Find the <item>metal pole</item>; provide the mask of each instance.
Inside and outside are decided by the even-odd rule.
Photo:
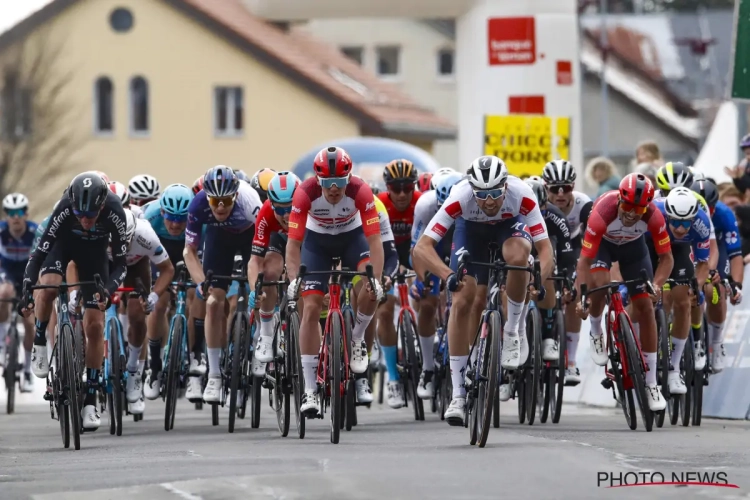
[[[600,0],[601,27],[600,32],[601,58],[602,65],[601,70],[601,134],[600,138],[601,144],[601,155],[606,157],[609,154],[608,147],[608,86],[606,80],[606,65],[608,53],[608,42],[606,22],[607,10],[607,0]]]

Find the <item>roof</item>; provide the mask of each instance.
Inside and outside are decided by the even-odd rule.
[[[161,0],[199,23],[255,58],[357,120],[363,132],[369,134],[409,136],[418,139],[455,139],[457,132],[455,125],[419,104],[392,85],[381,80],[345,56],[336,48],[318,40],[305,33],[287,32],[251,14],[242,4],[241,0]],[[0,52],[12,44],[80,0],[53,0],[49,5],[34,13],[0,36]]]

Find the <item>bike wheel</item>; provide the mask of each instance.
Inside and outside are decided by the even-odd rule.
[[[184,318],[180,314],[174,317],[171,331],[167,366],[165,366],[162,375],[165,375],[166,385],[165,408],[165,431],[173,430],[176,409],[176,405],[179,389],[179,378],[181,358],[182,338],[182,334],[184,326]]]
[[[250,375],[251,379],[251,428],[255,429],[259,428],[260,422],[260,417],[262,402],[261,400],[262,396],[262,389],[263,377],[259,377]]]
[[[440,369],[441,384],[440,393],[440,419],[445,420],[445,413],[449,405],[452,398],[452,383],[449,366],[443,364]]]
[[[53,351],[52,357],[55,361],[48,374],[48,383],[53,392],[51,404],[54,408],[53,418],[56,413],[60,426],[61,436],[64,448],[69,448],[70,444],[70,421],[63,395],[64,393],[64,377],[62,369],[62,362],[60,354],[62,349],[62,344],[59,340],[58,335]]]
[[[276,326],[275,344],[278,350],[274,360],[275,374],[275,383],[272,388],[274,397],[275,409],[277,417],[277,423],[282,437],[287,437],[290,425],[290,393],[288,386],[292,366],[291,357],[288,353],[290,344],[288,328],[282,328],[280,321]],[[284,336],[284,351],[279,346],[279,341],[280,336]]]
[[[112,388],[112,395],[111,399],[113,404],[109,414],[115,418],[115,433],[118,437],[122,435],[122,420],[123,410],[124,388],[122,382],[124,375],[124,361],[120,354],[121,347],[117,319],[111,318],[108,323],[110,337],[109,346],[109,363],[110,365],[109,382]]]
[[[619,318],[620,332],[622,336],[626,352],[626,357],[628,365],[628,372],[633,384],[633,390],[636,396],[640,410],[643,422],[647,432],[651,432],[653,428],[654,414],[648,406],[648,398],[645,379],[646,367],[643,362],[640,351],[637,344],[626,314],[621,313]]]
[[[694,368],[694,347],[692,342],[689,338],[684,347],[682,362],[682,368],[684,376],[684,381],[688,389],[686,394],[680,396],[680,413],[681,421],[683,426],[689,426],[691,421],[693,405],[693,391],[690,389],[694,382],[696,375]]]
[[[621,404],[626,420],[630,429],[637,430],[637,418],[635,405],[632,390],[625,390],[624,388],[620,362],[620,355],[616,348],[614,341],[608,341],[608,346],[611,370],[614,380],[614,389],[617,401]],[[612,336],[608,334],[606,339],[612,339]],[[607,328],[609,332],[609,323],[607,323]]]
[[[666,314],[662,309],[658,309],[656,313],[657,336],[658,342],[658,370],[659,380],[663,397],[669,402],[671,398],[668,388],[668,375],[670,367],[670,349],[669,332],[667,322]],[[659,412],[656,416],[656,426],[659,428],[663,427],[664,421],[666,416],[666,412]]]
[[[290,376],[292,387],[292,394],[294,401],[294,405],[296,425],[299,439],[303,439],[305,435],[305,416],[300,412],[301,402],[301,398],[304,393],[304,382],[299,349],[299,314],[295,311],[290,313],[287,322],[288,339],[287,348],[287,356],[291,357],[290,365],[291,367]]]
[[[328,337],[329,349],[327,362],[328,364],[328,381],[326,381],[330,391],[331,425],[330,439],[332,444],[338,444],[340,435],[341,422],[343,409],[342,406],[341,390],[342,354],[342,329],[341,318],[339,314],[334,314],[330,319],[331,330]]]
[[[82,382],[82,377],[85,370],[85,340],[82,327],[82,319],[75,323],[73,330],[73,342],[76,361],[76,365],[77,379],[80,385]]]
[[[232,342],[228,350],[231,354],[232,358],[231,363],[231,369],[229,403],[228,432],[233,434],[235,426],[235,422],[237,415],[237,401],[239,392],[243,390],[242,386],[242,368],[244,357],[246,356],[245,339],[247,333],[245,315],[241,313],[236,315],[232,323]]]
[[[356,391],[355,386],[355,381],[350,378],[345,385],[345,400],[346,404],[345,413],[345,427],[346,431],[350,431],[355,424],[356,415],[355,396]]]
[[[704,386],[708,384],[708,370],[709,364],[705,363],[703,371],[694,371],[693,383],[692,387],[693,393],[693,416],[692,418],[694,426],[700,426],[702,418],[702,409]],[[708,347],[707,336],[707,319],[705,313],[704,313],[701,331],[701,339],[704,346]],[[690,385],[687,390],[691,390]],[[691,342],[690,337],[688,342]],[[707,353],[707,348],[704,349]]]
[[[61,372],[63,375],[64,399],[65,399],[70,421],[70,434],[72,434],[74,446],[75,450],[80,450],[81,418],[81,409],[75,371],[76,371],[75,358],[73,343],[73,331],[69,324],[64,324],[60,336],[62,337]]]
[[[552,419],[552,423],[556,424],[560,421],[563,403],[565,384],[565,375],[568,363],[567,342],[567,334],[565,330],[565,320],[562,310],[557,310],[555,314],[555,323],[556,337],[558,341],[558,356],[557,367],[551,370],[552,374],[549,376],[554,379],[555,385],[552,393],[553,397],[551,403]]]
[[[500,343],[501,329],[500,316],[496,310],[490,313],[485,327],[490,329],[485,337],[482,350],[477,359],[481,359],[481,365],[476,368],[483,382],[479,383],[475,405],[478,427],[477,431],[478,437],[478,446],[482,449],[486,444],[491,422],[491,418],[495,410],[495,402],[499,400],[498,387],[498,380],[500,361]]]
[[[537,405],[540,400],[541,391],[543,390],[542,379],[542,341],[541,324],[542,320],[538,308],[529,308],[527,316],[527,337],[530,333],[532,337],[528,342],[530,350],[527,362],[531,362],[526,373],[527,377],[527,386],[526,395],[527,399],[526,408],[528,425],[533,425],[535,420]]]
[[[6,349],[6,355],[5,366],[3,374],[7,392],[6,407],[7,414],[14,414],[16,386],[18,380],[19,368],[18,356],[19,352],[19,344],[18,333],[14,324],[12,324],[7,334],[8,343]]]
[[[422,363],[415,346],[418,341],[415,335],[415,330],[411,315],[407,313],[403,315],[400,327],[402,345],[405,355],[404,363],[406,370],[407,379],[404,384],[411,399],[413,404],[415,421],[424,420],[424,409],[423,402],[417,393],[421,370]]]

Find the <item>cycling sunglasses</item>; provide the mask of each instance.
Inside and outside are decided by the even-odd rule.
[[[5,212],[6,213],[8,217],[22,217],[26,215],[27,215],[28,210],[24,208],[20,208],[22,209],[6,209]]]
[[[649,206],[641,206],[633,204],[628,202],[620,201],[619,205],[622,210],[629,213],[634,212],[640,215],[645,214]]]
[[[392,183],[387,185],[388,190],[395,194],[410,193],[414,191],[415,187],[414,183]]]
[[[674,228],[690,229],[692,225],[693,220],[679,220],[670,219],[669,224]]]
[[[548,185],[547,187],[548,191],[554,194],[563,194],[571,193],[574,188],[574,184],[555,184],[553,185]]]
[[[484,190],[474,190],[474,195],[477,199],[482,200],[487,200],[488,198],[497,199],[501,198],[505,193],[505,188],[494,188],[496,189]]]
[[[83,218],[92,219],[98,217],[98,216],[100,212],[99,210],[91,211],[81,211],[73,208],[73,212],[76,217],[80,219]]]
[[[168,213],[170,212],[162,211],[163,218],[171,222],[179,223],[183,223],[187,221],[188,216],[187,214],[183,215],[179,215]]]
[[[343,188],[347,186],[349,182],[349,176],[343,176],[345,177],[318,178],[320,184],[322,188],[329,189],[333,188],[334,186],[338,188]]]
[[[292,205],[286,206],[278,206],[274,204],[272,204],[273,209],[276,214],[280,216],[283,216],[291,213],[292,209]]]
[[[214,197],[208,196],[207,198],[210,206],[213,208],[218,208],[219,206],[230,207],[235,203],[236,195],[230,195],[232,196]]]

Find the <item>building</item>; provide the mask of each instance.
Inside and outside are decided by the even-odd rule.
[[[123,183],[138,172],[155,174],[163,184],[175,182],[189,183],[212,165],[222,163],[251,172],[264,167],[286,169],[311,148],[338,138],[365,135],[399,138],[430,151],[435,140],[456,138],[454,124],[415,102],[388,82],[383,82],[333,48],[303,33],[292,33],[252,16],[239,0],[55,0],[0,36],[0,160],[8,165],[2,188],[22,190],[51,203],[74,174],[87,169],[101,170]]]
[[[342,51],[386,81],[392,82],[427,106],[434,108],[446,119],[455,121],[457,110],[453,50],[455,38],[455,22],[448,20],[369,19],[319,19],[310,21],[297,27],[340,47]],[[604,71],[609,91],[607,148],[611,157],[624,169],[634,155],[634,145],[643,139],[655,139],[667,155],[688,161],[696,155],[700,130],[696,118],[697,112],[671,89],[642,68],[632,63],[614,46],[609,60],[611,71]],[[601,53],[593,30],[584,30],[582,38],[582,65],[583,151],[586,159],[599,155],[602,149]],[[443,164],[454,165],[458,159],[454,141],[440,141],[435,148],[436,158]]]

